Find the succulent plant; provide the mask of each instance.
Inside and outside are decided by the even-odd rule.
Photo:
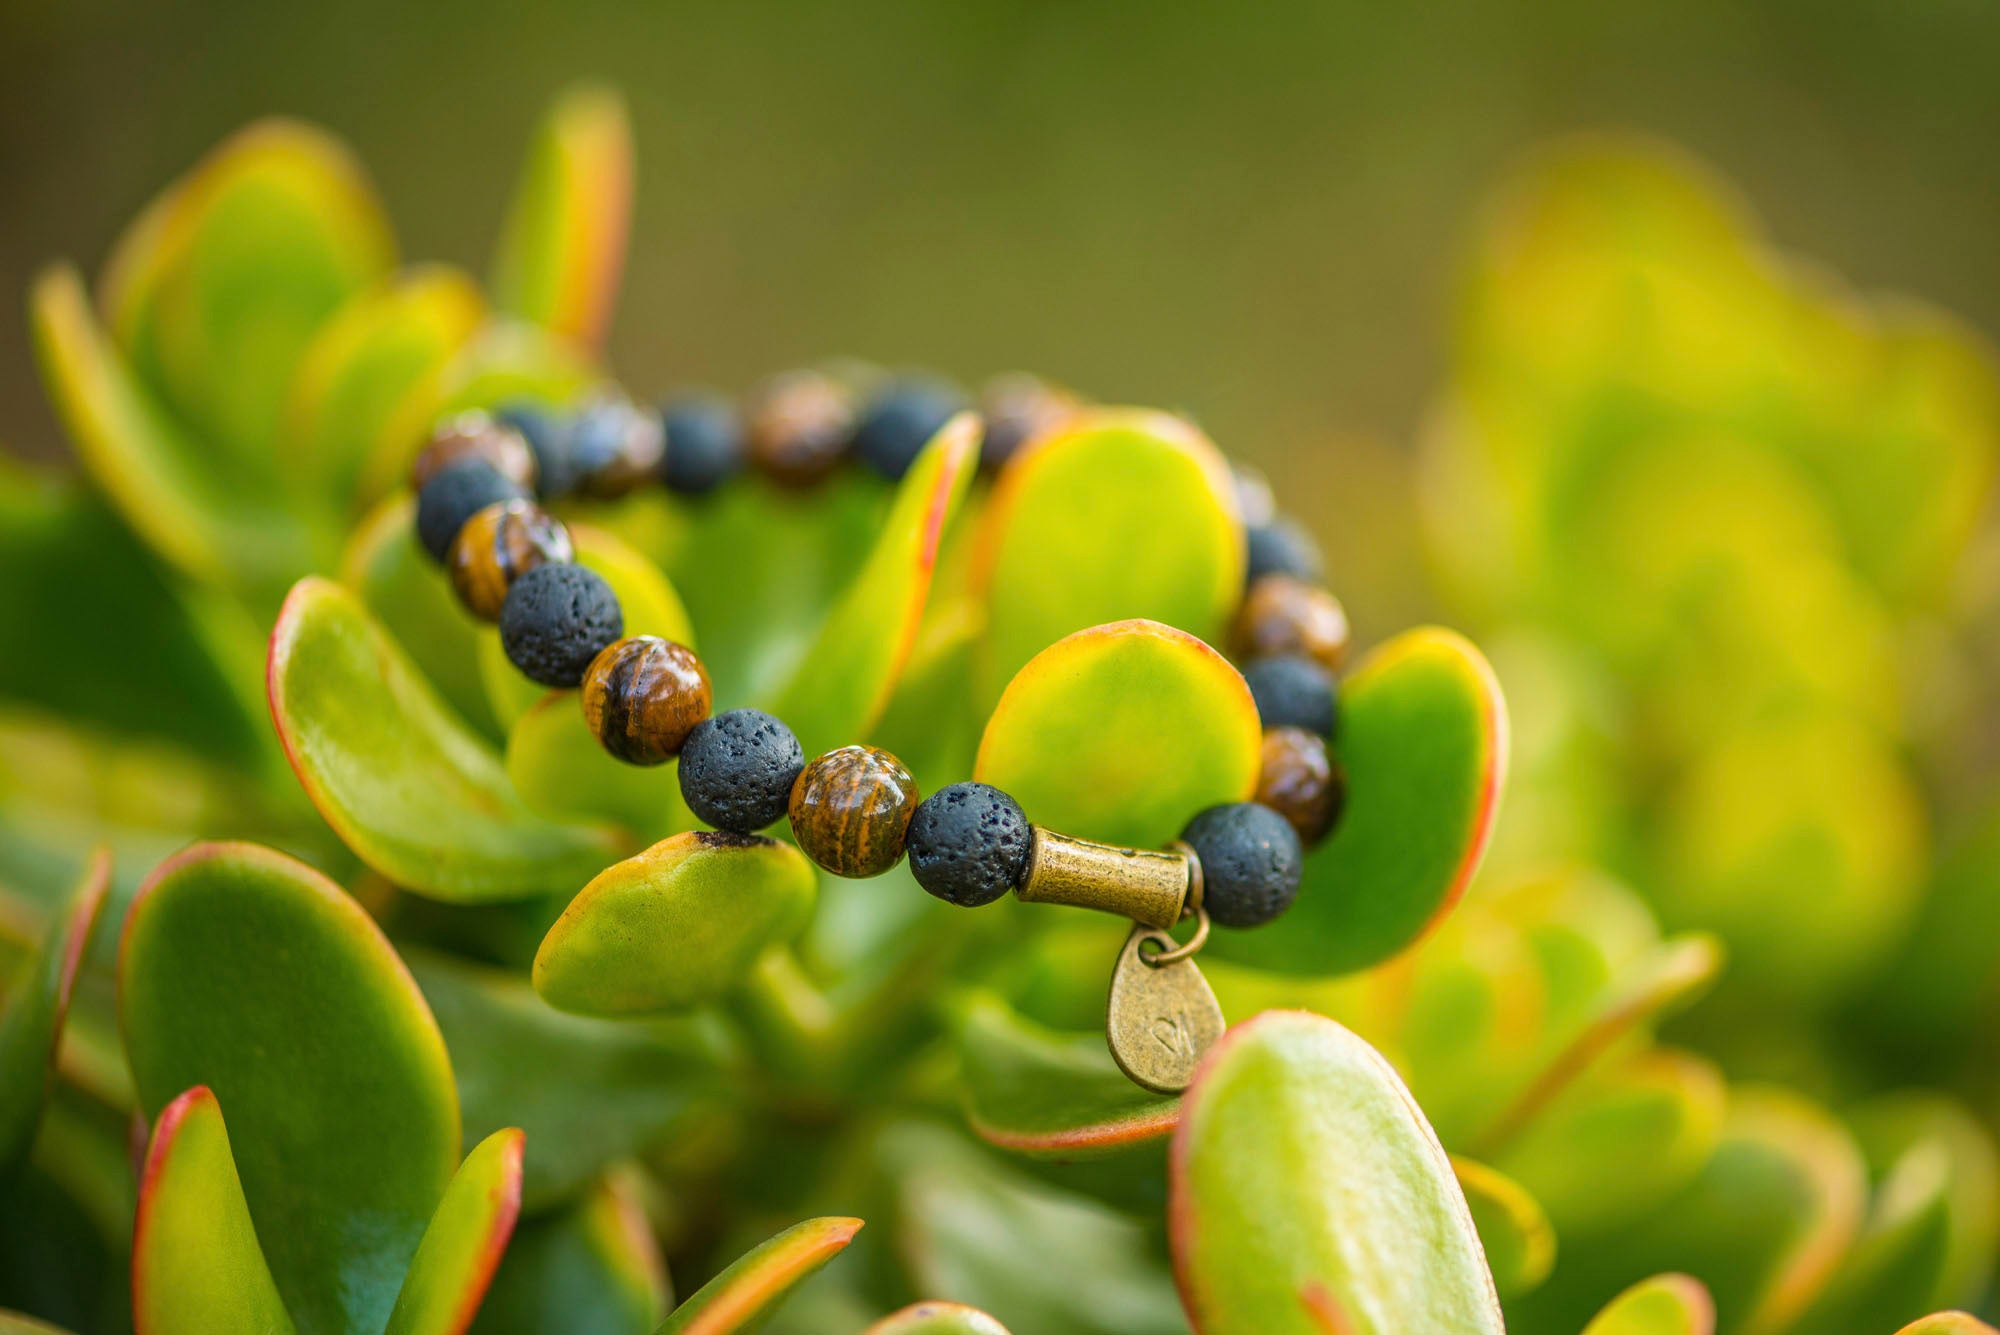
[[[1101,1034],[1105,977],[1127,923],[1007,899],[971,914],[921,893],[905,867],[862,881],[822,876],[790,843],[706,837],[664,771],[621,767],[597,745],[573,696],[528,685],[415,542],[408,467],[435,422],[465,408],[569,404],[596,393],[630,206],[628,132],[616,97],[587,89],[552,109],[523,172],[486,290],[449,267],[397,268],[390,230],[358,167],[318,130],[269,122],[233,138],[140,216],[114,250],[94,299],[66,266],[42,277],[30,303],[45,374],[86,480],[0,471],[0,616],[29,651],[0,661],[0,1182],[0,1303],[80,1331],[864,1331],[898,1334],[1501,1330],[1597,1334],[1842,1328],[1976,1295],[1994,1251],[1993,1157],[1982,1129],[1942,1098],[1882,1098],[1840,1124],[1791,1094],[1729,1087],[1708,1060],[1652,1041],[1657,1018],[1711,982],[1721,950],[1700,931],[1666,939],[1633,893],[1594,871],[1510,872],[1465,899],[1492,828],[1508,757],[1508,712],[1484,657],[1456,633],[1418,628],[1376,646],[1341,681],[1337,746],[1348,802],[1285,918],[1212,943],[1201,959],[1232,1026],[1183,1096],[1151,1094],[1122,1075]],[[1165,413],[1080,405],[989,477],[965,425],[939,431],[896,482],[842,469],[807,497],[755,480],[693,502],[652,492],[565,509],[577,559],[615,590],[627,630],[700,646],[719,708],[770,704],[813,753],[863,739],[894,749],[925,793],[970,775],[1007,789],[1037,822],[1126,847],[1166,845],[1196,811],[1251,795],[1263,744],[1251,688],[1221,653],[1248,559],[1237,483],[1200,430]],[[1985,1330],[1948,1312],[1910,1330]]]

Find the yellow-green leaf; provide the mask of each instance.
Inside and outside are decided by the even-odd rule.
[[[951,1302],[927,1301],[913,1304],[888,1315],[869,1326],[863,1335],[1009,1335],[1008,1331],[997,1319],[978,1309]]]
[[[78,886],[0,1001],[0,1180],[12,1174],[28,1153],[46,1103],[77,973],[110,884],[111,854],[102,847],[93,854]]]
[[[1621,1293],[1589,1323],[1582,1335],[1712,1335],[1715,1324],[1715,1307],[1705,1287],[1687,1274],[1664,1274],[1644,1280]]]
[[[1056,1033],[1018,1015],[996,997],[982,996],[967,1002],[954,1034],[963,1068],[963,1087],[967,1118],[976,1134],[992,1145],[1022,1153],[1061,1159],[1083,1157],[1167,1138],[1178,1121],[1179,1099],[1155,1095],[1138,1087],[1115,1066],[1101,1034],[1069,1035]]]
[[[827,1217],[808,1220],[780,1233],[743,1256],[677,1307],[655,1335],[725,1335],[752,1330],[797,1286],[845,1248],[864,1223],[859,1218]]]
[[[389,1316],[385,1335],[462,1335],[476,1315],[510,1239],[520,1211],[524,1137],[520,1129],[508,1128],[492,1133],[469,1154],[452,1179],[427,1228]]]
[[[1548,1277],[1556,1262],[1556,1234],[1545,1212],[1531,1193],[1518,1182],[1486,1164],[1454,1155],[1451,1163],[1471,1213],[1498,1293],[1509,1298],[1534,1290]]]

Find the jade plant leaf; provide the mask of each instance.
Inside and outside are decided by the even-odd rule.
[[[649,1024],[614,1023],[561,1014],[543,1003],[518,975],[427,953],[412,953],[409,963],[451,1052],[467,1135],[479,1136],[516,1124],[528,1134],[523,1191],[524,1208],[535,1213],[573,1195],[614,1161],[668,1144],[720,1097],[735,1053],[725,1030],[696,1018]]]
[[[1917,1320],[1901,1328],[1895,1335],[1996,1335],[1995,1328],[1963,1311],[1952,1311],[1932,1314]]]
[[[1194,1328],[1208,1335],[1350,1332],[1358,1335],[1419,1330],[1500,1333],[1502,1318],[1471,1215],[1447,1157],[1392,1067],[1366,1043],[1336,1022],[1304,1012],[1271,1011],[1237,1026],[1209,1054],[1186,1096],[1170,1159],[1169,1234],[1184,1303]]]
[[[1257,778],[1261,732],[1254,702],[1243,679],[1223,657],[1195,636],[1157,621],[1120,621],[1075,632],[1039,652],[1008,684],[985,727],[974,776],[1013,795],[1031,820],[1076,836],[1144,848],[1161,846],[1179,835],[1189,818],[1209,805],[1248,799]]]
[[[1178,1099],[1151,1094],[1137,1086],[1116,1067],[1101,1035],[1064,1035],[1017,1015],[996,997],[981,996],[966,1003],[956,1026],[967,1118],[974,1132],[990,1144],[1017,1152],[1064,1159],[1108,1152],[1170,1136],[1178,1118]]]
[[[301,491],[349,503],[375,499],[355,495],[365,467],[380,454],[413,454],[444,391],[444,373],[479,328],[485,316],[484,302],[474,282],[456,270],[426,265],[356,295],[320,329],[304,353],[287,390],[283,420],[288,452],[281,461]]]
[[[1553,1269],[1556,1258],[1556,1234],[1543,1208],[1521,1184],[1486,1164],[1453,1154],[1451,1164],[1473,1218],[1497,1290],[1504,1298],[1531,1291],[1542,1283]]]
[[[796,733],[809,756],[867,737],[887,708],[922,622],[941,542],[974,474],[981,429],[979,419],[968,412],[949,421],[918,457],[897,488],[893,504],[865,564],[827,618],[789,684],[779,693],[774,710]]]
[[[351,592],[322,578],[310,577],[295,585],[272,633],[267,683],[274,720],[288,759],[315,807],[354,852],[389,880],[418,893],[463,904],[520,899],[567,891],[590,877],[614,851],[614,839],[608,830],[550,822],[529,812],[514,792],[497,757],[448,710],[401,650]]]
[[[421,995],[385,937],[354,899],[314,870],[271,850],[247,844],[198,844],[159,865],[142,885],[128,914],[120,956],[118,1009],[141,1109],[151,1113],[196,1084],[209,1087],[228,1112],[237,1171],[271,1270],[294,1318],[307,1332],[380,1328],[459,1156],[459,1108],[444,1042]]]
[[[0,1335],[70,1335],[59,1327],[16,1312],[0,1310]]]
[[[776,1235],[737,1260],[675,1309],[655,1335],[722,1335],[751,1330],[801,1282],[812,1275],[848,1245],[864,1223],[856,1217],[826,1217],[807,1220]]]
[[[718,999],[737,986],[766,948],[798,934],[810,917],[818,882],[811,865],[796,849],[769,838],[697,830],[673,836],[599,874],[583,888],[546,935],[532,967],[535,990],[556,1009],[587,1015],[638,1015],[683,1010]]]
[[[1334,749],[1347,774],[1348,801],[1338,829],[1307,857],[1301,892],[1279,928],[1217,935],[1212,947],[1226,957],[1280,972],[1321,975],[1364,969],[1408,946],[1452,908],[1477,868],[1492,827],[1507,762],[1507,717],[1497,683],[1479,651],[1455,633],[1427,627],[1407,632],[1371,651],[1341,685],[1341,729]]]
[[[629,122],[621,97],[607,89],[591,86],[569,91],[554,104],[537,132],[505,222],[494,263],[491,285],[497,307],[588,346],[600,344],[608,325],[625,256],[633,175]]]
[[[472,1329],[480,1335],[628,1335],[652,1331],[664,1318],[671,1303],[671,1287],[658,1247],[626,1172],[618,1172],[592,1183],[581,1197],[555,1211],[521,1221]]]
[[[216,1095],[199,1085],[174,1099],[160,1114],[143,1166],[133,1236],[133,1322],[136,1335],[269,1335],[294,1329],[261,1249],[231,1151],[231,1143]]]
[[[48,1096],[71,996],[86,946],[110,886],[111,858],[108,849],[95,852],[65,908],[48,929],[35,955],[28,961],[0,1001],[0,1180],[4,1180],[26,1158]]]
[[[997,1319],[978,1309],[951,1302],[927,1301],[913,1304],[888,1315],[869,1326],[863,1335],[1009,1335],[1008,1331]]]
[[[1716,1321],[1713,1300],[1700,1282],[1683,1274],[1664,1274],[1644,1280],[1621,1293],[1589,1323],[1582,1335],[1712,1335]]]
[[[473,1149],[452,1179],[427,1227],[390,1315],[384,1335],[461,1335],[474,1319],[509,1241],[520,1211],[524,1136],[518,1128],[496,1131]]]
[[[510,780],[524,802],[535,811],[555,819],[613,821],[634,836],[636,842],[647,843],[693,827],[697,822],[680,796],[676,761],[656,766],[633,766],[610,756],[589,729],[576,691],[551,691],[517,718],[508,739],[504,761]]]
[[[1163,413],[1125,409],[1094,409],[1079,413],[1062,428],[1036,441],[1010,461],[994,487],[975,559],[974,584],[989,604],[990,626],[979,669],[983,702],[991,702],[1021,666],[1056,640],[1087,627],[1138,617],[1162,622],[1217,643],[1242,590],[1245,558],[1233,484],[1222,454],[1191,423]]]

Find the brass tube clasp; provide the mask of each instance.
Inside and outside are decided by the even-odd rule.
[[[1184,849],[1148,850],[1092,842],[1034,826],[1027,870],[1016,893],[1023,902],[1068,904],[1114,914],[1154,928],[1167,929],[1180,920],[1188,903],[1194,861]]]

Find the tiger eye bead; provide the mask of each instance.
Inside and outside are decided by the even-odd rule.
[[[545,563],[573,560],[573,548],[566,528],[531,501],[517,500],[492,503],[476,512],[459,530],[446,561],[454,588],[464,605],[479,619],[497,622],[508,590],[519,576]]]
[[[678,754],[692,729],[709,715],[712,702],[711,683],[702,664],[693,651],[676,642],[655,636],[636,636],[615,641],[596,656],[585,673],[580,693],[586,725],[610,754],[635,765],[657,765]]]
[[[855,411],[851,392],[831,377],[816,371],[795,371],[775,378],[756,393],[746,412],[746,433],[751,461],[772,480],[785,487],[809,487],[827,476],[846,453],[854,433]]]
[[[475,459],[483,462],[525,490],[532,491],[536,485],[538,472],[536,458],[521,433],[476,410],[451,417],[436,430],[412,466],[412,489],[420,493],[430,479],[456,463]]]
[[[1350,631],[1345,611],[1333,594],[1286,573],[1264,574],[1251,585],[1235,619],[1231,637],[1239,659],[1248,660],[1284,654],[1301,654],[1316,661],[1330,671],[1337,670],[1346,657]]]
[[[1325,739],[1300,727],[1280,726],[1265,731],[1260,752],[1261,765],[1254,800],[1283,816],[1308,848],[1323,840],[1337,822],[1345,803],[1345,775],[1330,755]]]
[[[664,456],[665,434],[659,416],[617,396],[605,396],[585,405],[574,420],[568,445],[570,462],[575,472],[574,488],[582,495],[599,499],[614,499],[627,494],[656,475]]]
[[[823,754],[807,765],[793,785],[789,806],[790,823],[799,846],[815,863],[839,876],[858,878],[876,876],[892,868],[903,854],[910,821],[918,805],[919,795],[911,773],[890,752],[851,744]]]

